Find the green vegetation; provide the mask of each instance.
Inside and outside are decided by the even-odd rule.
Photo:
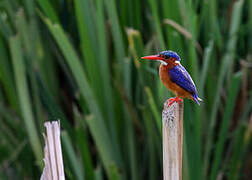
[[[247,161],[251,155],[251,137],[252,87],[252,43],[252,1],[246,0],[229,1],[169,0],[150,0],[146,1],[134,0],[76,0],[72,1],[60,0],[0,0],[0,155],[0,179],[39,179],[43,165],[43,122],[50,120],[61,119],[64,163],[67,179],[84,179],[89,180],[102,179],[117,180],[162,179],[161,114],[163,104],[171,95],[161,83],[158,76],[158,64],[139,60],[141,56],[153,54],[168,49],[176,51],[182,57],[182,63],[191,74],[203,101],[200,107],[189,100],[185,100],[184,121],[183,180],[192,180],[239,179],[252,179],[252,174],[246,169],[251,169],[251,164]]]

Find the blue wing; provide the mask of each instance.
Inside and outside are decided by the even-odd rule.
[[[194,83],[191,77],[184,67],[182,65],[178,65],[176,66],[175,66],[171,69],[170,69],[169,73],[171,80],[172,81],[178,85],[185,90],[192,94],[192,95],[197,97],[197,91]]]

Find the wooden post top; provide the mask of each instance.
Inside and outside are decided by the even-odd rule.
[[[182,161],[183,135],[183,103],[179,104],[175,102],[170,106],[168,106],[167,100],[164,104],[164,108],[162,114],[163,137],[163,174],[164,180],[182,180]]]

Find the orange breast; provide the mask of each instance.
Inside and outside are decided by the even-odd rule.
[[[162,65],[161,63],[159,70],[159,72],[160,78],[162,82],[165,86],[166,87],[171,91],[177,96],[181,97],[182,98],[187,98],[192,99],[192,95],[187,91],[182,88],[175,83],[171,81],[169,74],[169,69],[172,68],[171,66],[167,65]]]

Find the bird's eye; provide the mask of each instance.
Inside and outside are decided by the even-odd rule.
[[[165,59],[169,59],[170,57],[170,56],[166,54],[165,57]]]

